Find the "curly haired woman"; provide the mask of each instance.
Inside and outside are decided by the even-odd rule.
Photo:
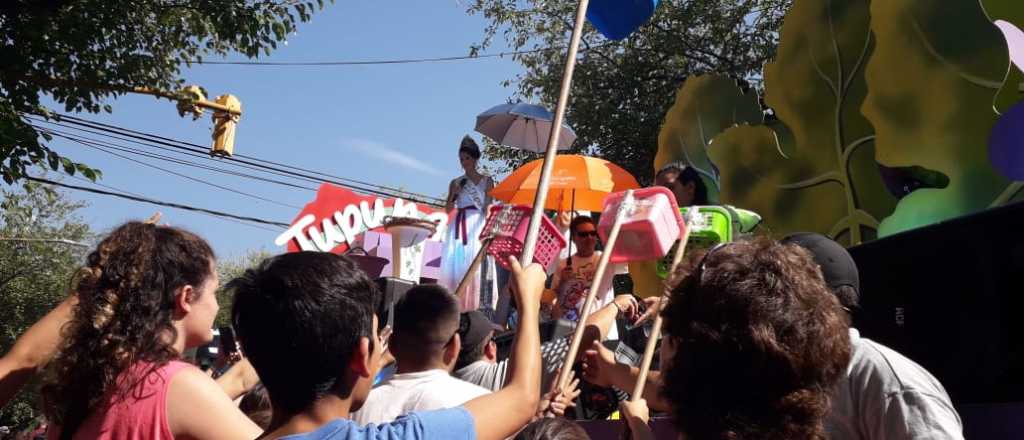
[[[48,367],[42,390],[46,415],[52,422],[49,439],[171,439],[177,437],[204,439],[253,439],[262,431],[242,413],[215,382],[199,370],[180,359],[186,349],[207,343],[212,339],[211,326],[218,310],[215,293],[218,283],[213,250],[202,238],[181,229],[131,221],[111,232],[87,258],[85,266],[75,276],[72,287],[78,296],[70,320],[63,328],[60,352]]]
[[[823,422],[830,409],[830,397],[851,358],[847,318],[835,296],[830,292],[816,263],[805,249],[764,239],[724,244],[694,258],[680,274],[685,275],[672,292],[667,306],[663,312],[665,337],[661,353],[660,395],[672,413],[675,425],[686,440],[820,440],[826,438]],[[636,438],[651,438],[646,423],[647,406],[642,401],[624,404],[624,414]]]

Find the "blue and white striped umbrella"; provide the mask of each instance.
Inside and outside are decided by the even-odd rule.
[[[498,105],[478,115],[475,130],[502,145],[540,153],[546,151],[553,115],[544,108],[538,105],[517,103]],[[563,123],[556,148],[560,150],[568,149],[576,139],[576,135],[570,127]]]

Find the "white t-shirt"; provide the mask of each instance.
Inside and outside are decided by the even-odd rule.
[[[833,404],[831,412],[826,420],[826,428],[831,439],[838,440],[933,440],[963,439],[961,419],[954,408],[946,391],[939,381],[921,366],[890,348],[859,336],[858,330],[850,328],[852,354],[846,377],[841,380]]]
[[[372,389],[361,409],[352,414],[352,419],[362,427],[370,423],[382,423],[394,421],[400,416],[416,411],[425,411],[457,407],[472,399],[490,393],[488,389],[454,378],[446,370],[435,369],[419,372],[397,374],[382,382]]]
[[[601,251],[596,251],[589,257],[572,256],[572,266],[568,265],[568,259],[560,261],[553,275],[551,287],[556,293],[559,306],[563,311],[562,318],[577,322],[586,298],[586,294],[593,282],[601,255]],[[617,274],[627,273],[624,264],[610,264],[597,289],[597,293],[590,313],[597,311],[614,300],[613,278]],[[608,334],[607,339],[618,340],[617,327],[613,325]]]

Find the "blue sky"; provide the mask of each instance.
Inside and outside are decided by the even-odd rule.
[[[508,99],[515,92],[499,84],[522,69],[507,57],[427,64],[327,67],[267,67],[200,65],[184,73],[188,81],[205,87],[212,96],[231,92],[242,101],[243,111],[234,152],[439,197],[444,193],[448,180],[461,173],[457,160],[457,144],[463,135],[472,132],[476,114]],[[317,14],[265,61],[354,60],[412,58],[466,55],[470,45],[480,40],[486,22],[481,16],[469,16],[455,0],[386,2],[366,0],[339,1]],[[58,139],[51,144],[57,151],[101,169],[105,173],[101,183],[158,199],[289,223],[299,210],[232,194]],[[196,231],[209,240],[222,258],[231,258],[251,249],[281,250],[272,243],[277,233],[190,212],[73,191],[71,195],[91,204],[80,213],[95,229],[103,231],[125,220],[149,217],[157,209],[164,213],[164,222]],[[127,96],[113,102],[113,115],[78,115],[87,118],[208,146],[211,124],[208,115],[197,121],[178,117],[173,103],[144,96]],[[314,199],[315,193],[145,159],[141,159],[188,175],[266,197],[288,205],[301,206]],[[508,50],[500,40],[487,53]],[[67,183],[86,185],[65,177]]]

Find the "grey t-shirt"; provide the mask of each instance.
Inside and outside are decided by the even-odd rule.
[[[497,391],[503,387],[507,378],[508,359],[496,363],[483,360],[475,362],[455,371],[453,375],[458,379],[475,384],[493,391]],[[542,390],[549,389],[556,373],[561,366],[568,351],[571,335],[541,344],[541,357],[542,361],[541,370],[541,380]]]
[[[961,420],[953,406],[947,393],[939,381],[921,366],[893,350],[868,339],[860,337],[858,330],[850,328],[852,356],[846,377],[840,382],[831,413],[826,421],[826,428],[832,440],[854,440],[963,439]]]

